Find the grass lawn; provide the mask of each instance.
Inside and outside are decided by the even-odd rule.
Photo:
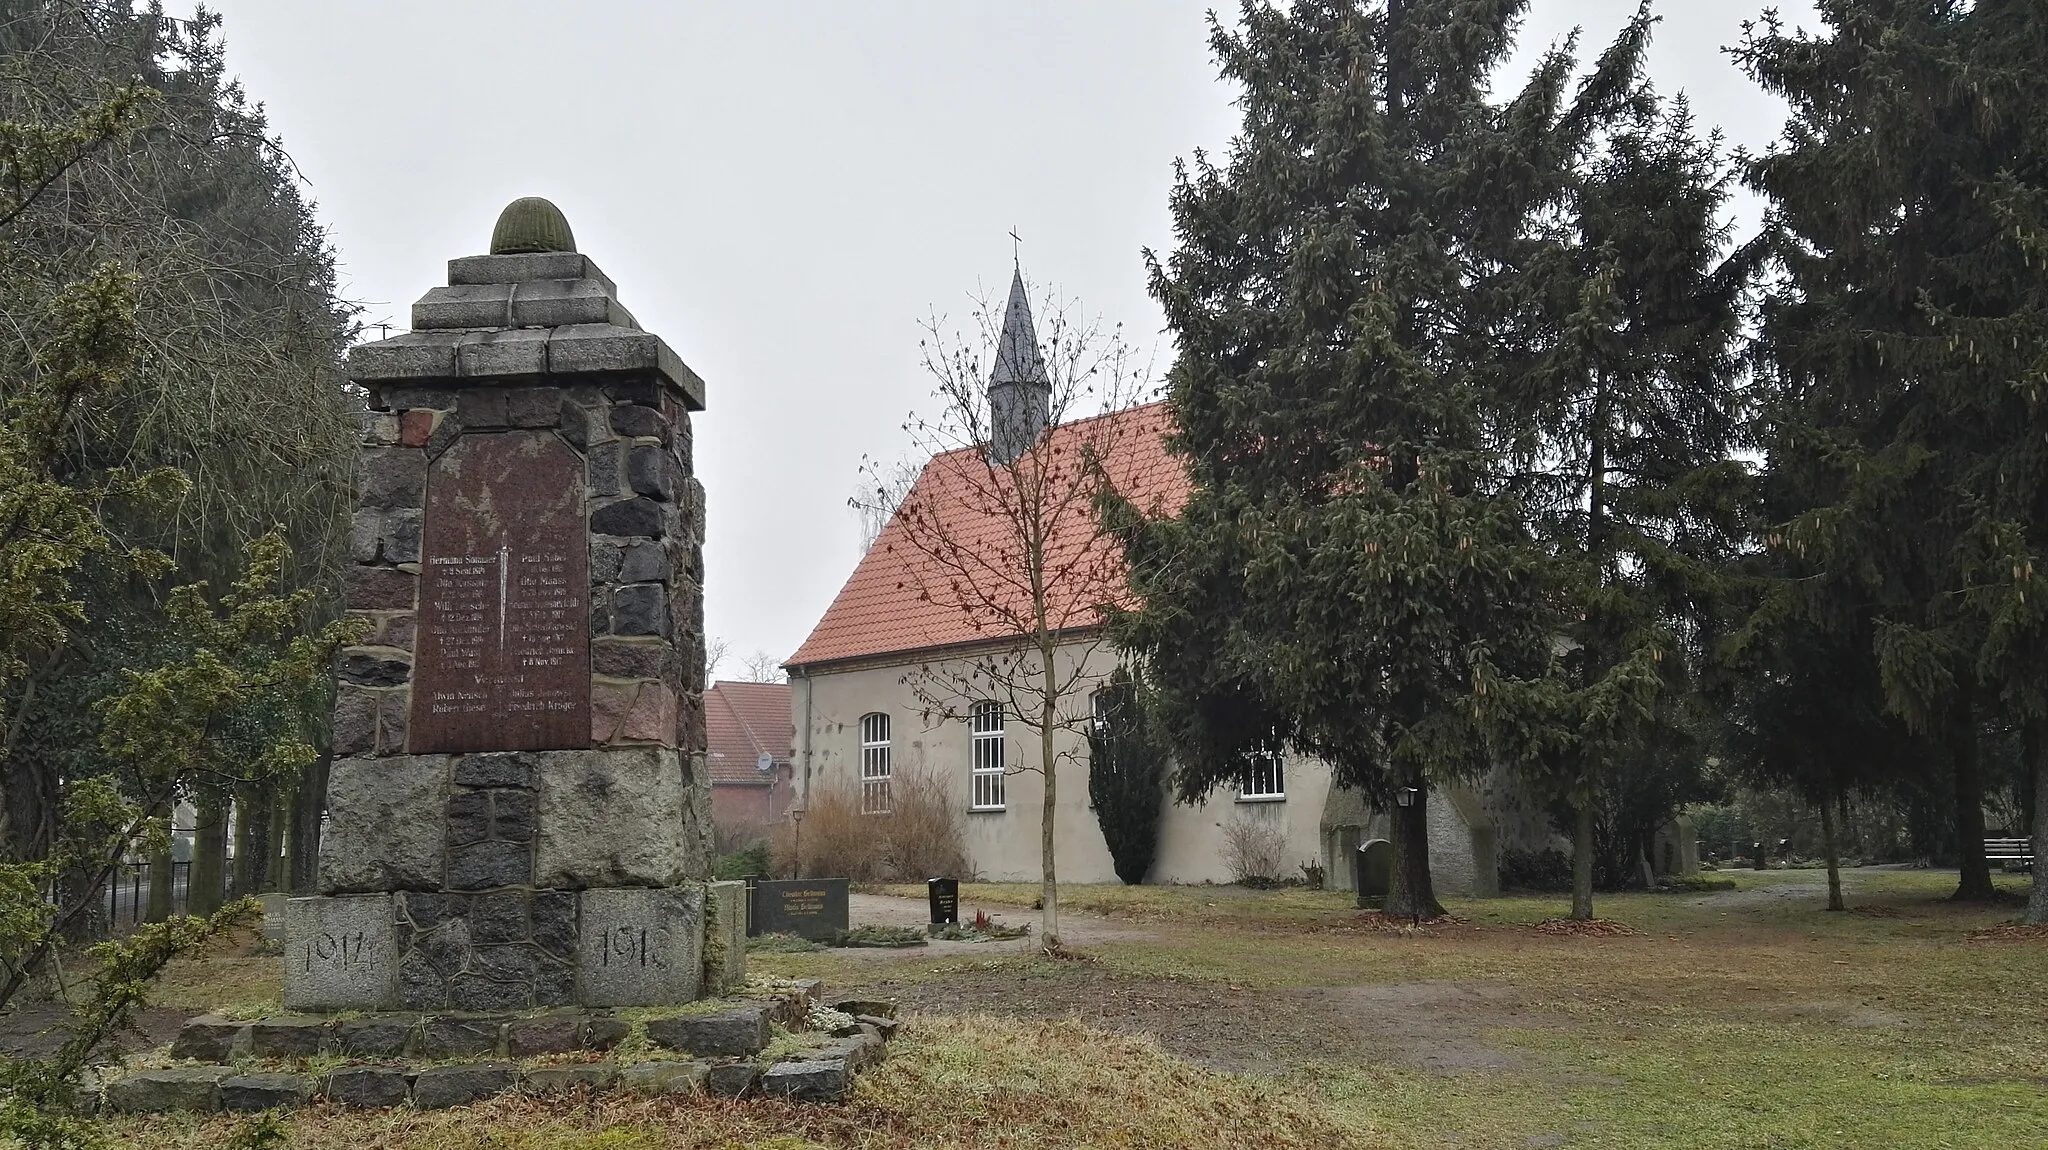
[[[1733,872],[1733,893],[1603,896],[1596,909],[1638,934],[1567,938],[1532,929],[1564,908],[1559,897],[1454,902],[1458,922],[1410,933],[1363,922],[1340,893],[1213,888],[1069,887],[1065,907],[1108,917],[1080,962],[1045,959],[1013,943],[924,951],[755,954],[755,970],[825,977],[832,989],[897,996],[912,1019],[884,1067],[863,1075],[852,1104],[803,1110],[763,1101],[603,1099],[591,1104],[511,1098],[441,1114],[302,1112],[285,1120],[291,1146],[328,1148],[1079,1146],[1706,1147],[2048,1147],[2048,941],[1977,941],[1972,933],[2015,916],[2016,908],[1951,907],[1953,872],[1850,871],[1852,914],[1822,912],[1817,872]],[[183,1008],[262,1003],[275,994],[275,959],[216,958],[175,969],[162,999]],[[121,1146],[219,1146],[235,1129],[234,1119],[110,1120]],[[1008,921],[1029,921],[1034,887],[963,886],[962,910],[1007,908]]]

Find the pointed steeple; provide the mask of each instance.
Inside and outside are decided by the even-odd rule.
[[[1014,269],[989,385],[991,428],[991,455],[998,464],[1006,464],[1018,458],[1043,434],[1049,423],[1050,381],[1039,347],[1020,267]]]
[[[990,380],[991,385],[1010,383],[1033,383],[1050,385],[1036,339],[1033,320],[1020,267],[1014,270],[993,369]]]

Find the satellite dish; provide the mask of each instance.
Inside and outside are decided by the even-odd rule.
[[[764,751],[757,756],[756,767],[758,773],[767,774],[773,772],[774,762],[772,753]]]

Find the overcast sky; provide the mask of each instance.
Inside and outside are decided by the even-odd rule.
[[[965,318],[968,293],[1005,286],[1016,227],[1028,276],[1057,286],[1170,359],[1159,310],[1145,293],[1141,249],[1172,247],[1166,203],[1173,161],[1201,147],[1220,152],[1236,128],[1232,91],[1216,80],[1200,0],[1069,0],[1003,5],[973,2],[489,2],[213,0],[224,17],[229,65],[284,139],[339,253],[344,292],[365,305],[364,319],[406,328],[410,302],[445,279],[446,259],[484,251],[498,210],[518,195],[546,195],[565,211],[580,247],[618,283],[623,302],[706,380],[708,410],[696,417],[697,466],[709,498],[707,629],[735,650],[788,656],[802,640],[858,560],[858,521],[846,505],[864,455],[901,456],[905,413],[930,407],[930,383],[917,370],[918,321],[933,309]],[[1700,120],[1754,150],[1777,136],[1784,109],[1751,86],[1722,53],[1765,0],[1663,0],[1651,69],[1662,90],[1689,92]],[[1584,56],[1604,46],[1634,9],[1634,0],[1535,0],[1507,85],[1544,46],[1582,25]],[[1793,24],[1815,22],[1807,2],[1776,4]]]

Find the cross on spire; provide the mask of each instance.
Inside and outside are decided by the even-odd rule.
[[[1021,238],[1016,227],[1014,225],[1008,234],[1013,241],[1013,267],[1020,266],[1020,260]]]

